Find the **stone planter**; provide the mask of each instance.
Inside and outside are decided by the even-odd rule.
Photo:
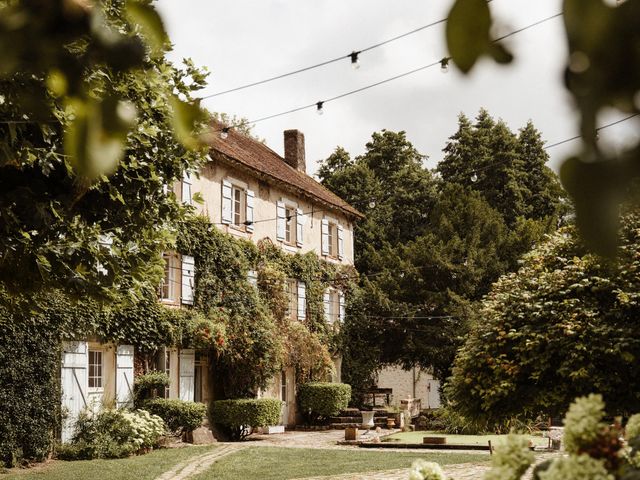
[[[374,418],[375,411],[362,411],[362,425],[361,425],[363,429],[369,429],[375,427]]]
[[[446,437],[423,437],[423,444],[439,445],[443,445],[446,444]]]
[[[396,423],[396,422],[394,417],[388,417],[387,420],[387,428],[391,429],[395,427]]]

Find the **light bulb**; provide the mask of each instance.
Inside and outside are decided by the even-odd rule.
[[[220,131],[220,138],[224,140],[225,138],[226,140],[228,136],[228,132],[229,128],[227,126]]]
[[[449,59],[448,57],[444,57],[440,62],[441,68],[441,72],[443,73],[447,73],[449,70]]]
[[[471,177],[471,181],[474,182],[476,182],[478,179],[477,174],[474,172]]]
[[[323,110],[323,103],[325,102],[320,101],[316,103],[316,107],[317,107],[316,113],[319,115],[323,115],[324,111]]]
[[[360,68],[360,66],[358,56],[360,52],[353,51],[350,55],[351,59],[351,65],[354,70],[356,70]]]
[[[372,201],[369,202],[369,208],[371,208],[371,209],[375,208],[376,204],[376,202],[372,200]]]

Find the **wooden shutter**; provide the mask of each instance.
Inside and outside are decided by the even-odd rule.
[[[326,219],[322,219],[321,224],[321,249],[322,255],[329,255],[329,221]]]
[[[231,183],[226,180],[222,180],[222,203],[221,222],[224,224],[232,224],[232,187]]]
[[[133,408],[134,363],[134,347],[131,345],[120,345],[117,347],[116,360],[116,408]]]
[[[78,342],[63,342],[63,349],[61,375],[62,401],[62,407],[69,413],[62,426],[61,437],[62,442],[67,442],[71,440],[76,420],[79,413],[88,406],[88,346],[87,342],[82,341]]]
[[[338,259],[342,260],[344,255],[344,234],[343,227],[340,225],[337,226],[338,248]]]
[[[192,205],[192,194],[191,190],[192,184],[191,176],[189,172],[185,171],[183,175],[182,186],[182,202],[189,205]]]
[[[194,257],[187,255],[182,255],[182,261],[181,268],[182,278],[181,282],[182,288],[181,300],[182,304],[192,305],[194,297],[194,284],[195,272]]]
[[[339,300],[339,323],[343,323],[345,319],[346,310],[345,303],[345,296],[343,292],[339,292],[338,296]]]
[[[331,313],[331,293],[329,289],[328,289],[324,291],[323,296],[323,302],[325,322],[328,324],[332,324],[333,323],[333,319]]]
[[[195,397],[194,379],[195,375],[195,351],[192,349],[185,349],[180,351],[179,358],[180,365],[179,374],[179,399],[186,401],[194,401]]]
[[[253,222],[254,220],[254,205],[255,193],[251,190],[246,190],[246,230],[249,232],[253,232],[254,228]]]
[[[285,241],[286,217],[286,211],[284,202],[278,200],[277,205],[277,222],[276,239],[280,241]]]
[[[306,320],[306,284],[302,281],[297,281],[297,313],[298,320]]]
[[[303,229],[305,222],[305,218],[301,209],[299,207],[296,211],[296,245],[300,248],[303,244]]]

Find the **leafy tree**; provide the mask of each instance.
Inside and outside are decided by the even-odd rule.
[[[457,355],[448,394],[463,415],[495,421],[511,416],[534,416],[540,413],[558,414],[564,412],[574,398],[595,391],[603,393],[612,412],[627,412],[637,407],[640,396],[640,378],[636,366],[640,351],[640,340],[638,324],[639,302],[638,251],[640,247],[640,213],[636,210],[624,214],[617,262],[609,261],[589,253],[583,242],[578,239],[575,227],[565,227],[527,255],[520,271],[502,277],[483,301],[475,324],[464,346]]]
[[[566,210],[562,189],[556,176],[546,165],[549,158],[543,147],[540,133],[530,121],[516,136],[502,121],[496,122],[483,108],[476,117],[476,122],[473,126],[466,116],[460,114],[458,129],[444,149],[445,157],[438,165],[437,170],[444,182],[459,184],[480,192],[492,207],[499,211],[509,226],[513,226],[519,218],[538,220],[552,217],[559,218]]]
[[[637,27],[637,20],[640,16],[640,0],[628,0],[614,4],[601,0],[564,0],[562,9],[566,32],[568,51],[564,81],[580,113],[580,149],[566,160],[560,169],[563,184],[574,200],[578,225],[589,247],[602,254],[615,254],[620,202],[624,200],[634,178],[640,176],[640,141],[620,152],[604,149],[598,143],[598,118],[603,111],[612,108],[632,116],[640,114],[639,94],[640,90],[640,51],[629,47],[640,42],[640,31]],[[488,3],[483,0],[455,0],[447,20],[446,37],[451,58],[446,57],[443,62],[453,61],[463,73],[468,73],[480,57],[488,55],[500,63],[510,63],[512,56],[498,39],[494,39],[492,32],[493,21]]]
[[[137,119],[136,128],[126,133],[126,143],[115,145],[106,140],[109,134],[95,128],[92,119],[81,127],[77,125],[78,107],[69,111],[69,97],[59,94],[50,81],[51,72],[37,62],[27,70],[25,64],[17,64],[11,75],[0,77],[0,119],[13,119],[0,124],[0,281],[14,291],[59,287],[71,292],[104,295],[114,288],[137,292],[145,285],[159,278],[159,253],[172,241],[169,226],[185,212],[172,193],[167,194],[164,188],[182,177],[184,171],[195,168],[203,158],[202,152],[185,147],[186,132],[178,133],[174,95],[187,99],[204,85],[206,75],[187,61],[181,70],[165,60],[160,53],[143,58],[139,69],[118,69],[105,62],[88,66],[78,83],[87,97],[86,102],[116,102],[116,112],[135,111]],[[78,167],[78,159],[69,156],[69,132],[80,128],[100,137],[101,144],[85,144],[82,149],[98,149],[101,153],[124,147],[122,160],[109,176],[93,177]],[[129,32],[123,41],[137,42],[121,2],[107,2],[102,10],[96,5],[90,15],[102,18],[99,28]],[[25,98],[41,97],[50,115],[46,118],[26,110]],[[10,16],[31,9],[36,2],[14,2],[3,11]],[[89,56],[93,44],[79,41],[72,45],[74,55]],[[104,108],[101,113],[103,122],[120,122]],[[32,32],[36,36],[50,31],[43,29]]]

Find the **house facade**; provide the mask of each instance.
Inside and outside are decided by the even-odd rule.
[[[174,195],[183,202],[194,206],[198,214],[206,216],[218,229],[235,237],[255,242],[267,239],[289,254],[312,252],[325,261],[342,265],[354,265],[353,222],[362,217],[358,211],[306,174],[304,135],[296,130],[284,131],[284,158],[259,141],[232,130],[223,137],[217,137],[211,146],[208,162],[199,171],[185,174],[182,182],[173,187]],[[62,372],[63,404],[72,420],[80,409],[95,404],[131,405],[135,362],[133,347],[126,345],[102,345],[96,342],[67,342],[64,347]],[[190,401],[209,402],[208,359],[204,351],[167,347],[158,353],[153,369],[164,370],[172,381],[164,396]],[[159,301],[170,308],[188,307],[194,303],[195,263],[193,257],[175,252],[168,252],[163,255],[165,263],[164,280],[158,291]],[[281,399],[284,403],[282,425],[294,425],[296,412],[295,372],[289,367],[272,379],[270,386],[258,395]],[[284,285],[290,302],[286,314],[293,320],[304,320],[306,313],[306,285],[298,279],[289,278]],[[324,318],[330,324],[344,321],[345,299],[343,292],[328,287],[323,294]],[[341,358],[335,357],[333,381],[341,380]],[[257,284],[257,272],[249,272],[248,282]],[[63,441],[71,432],[63,431]]]

